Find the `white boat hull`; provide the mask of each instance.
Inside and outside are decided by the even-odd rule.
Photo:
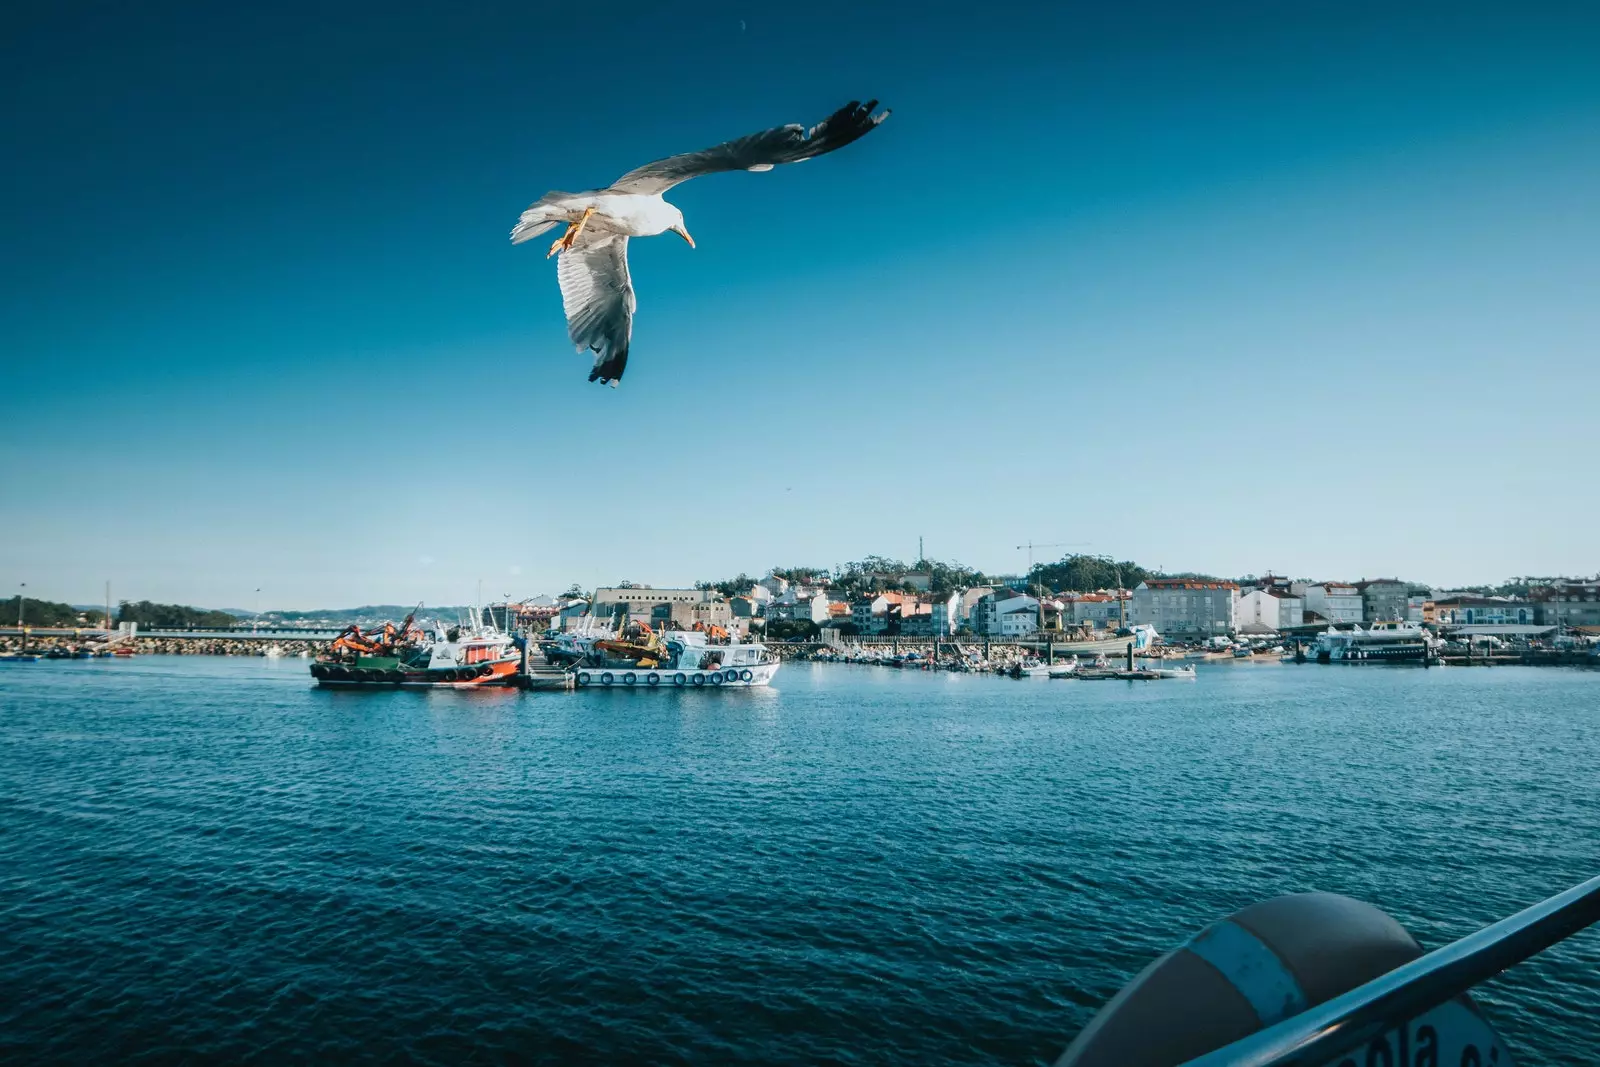
[[[631,667],[579,667],[574,674],[579,688],[649,689],[725,689],[763,687],[769,685],[781,665],[780,661],[746,666],[697,670]]]

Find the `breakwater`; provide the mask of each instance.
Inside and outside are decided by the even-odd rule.
[[[124,640],[111,647],[127,647],[141,655],[197,655],[259,657],[267,655],[269,649],[277,649],[283,656],[316,655],[326,650],[329,642],[325,640],[246,640],[200,637],[191,638],[137,637],[130,641]],[[107,648],[103,642],[92,642],[85,638],[57,635],[29,636],[26,646],[28,652],[43,654],[56,649]],[[0,652],[11,653],[21,651],[23,646],[20,637],[0,638]]]

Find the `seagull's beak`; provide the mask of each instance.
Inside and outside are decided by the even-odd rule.
[[[688,243],[691,248],[695,248],[695,241],[682,224],[671,227],[672,232],[676,233],[680,236]]]

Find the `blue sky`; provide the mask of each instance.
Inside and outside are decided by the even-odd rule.
[[[540,5],[389,5],[45,7],[18,16],[0,47],[4,86],[0,314],[0,581],[58,599],[93,601],[108,577],[117,595],[208,604],[281,607],[464,598],[630,579],[658,584],[916,550],[998,571],[1023,565],[1017,543],[1067,541],[1165,568],[1357,578],[1392,573],[1445,584],[1595,568],[1593,367],[1600,328],[1600,16],[1591,5],[1175,4],[935,7],[920,5],[610,5],[567,26]],[[616,391],[585,382],[589,361],[567,345],[552,263],[505,238],[522,207],[548,189],[601,186],[636,164],[785,121],[809,122],[860,96],[880,97],[896,114],[860,144],[804,166],[702,179],[672,191],[700,247],[669,239],[632,244],[639,309],[627,378]]]

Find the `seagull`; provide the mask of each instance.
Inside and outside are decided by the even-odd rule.
[[[571,341],[580,353],[592,350],[595,362],[588,380],[617,386],[626,367],[636,302],[627,264],[628,239],[674,232],[695,247],[679,209],[663,200],[663,193],[680,183],[702,175],[739,170],[766,172],[778,164],[800,162],[837,150],[870,132],[890,115],[888,110],[873,114],[878,101],[850,102],[811,128],[789,123],[697,151],[667,157],[629,171],[607,188],[577,193],[551,191],[524,211],[510,236],[518,245],[565,222],[567,231],[551,245],[546,258],[560,254],[557,271]]]

